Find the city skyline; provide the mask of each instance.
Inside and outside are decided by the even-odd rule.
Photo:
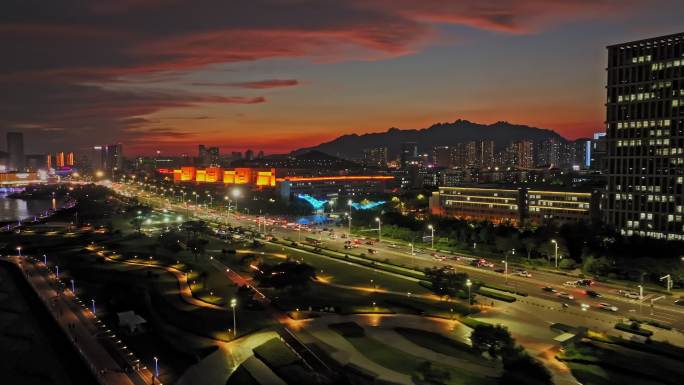
[[[222,152],[251,148],[273,154],[324,142],[346,133],[384,132],[391,127],[422,128],[438,122],[466,119],[485,124],[504,121],[551,129],[570,139],[588,136],[604,128],[606,45],[677,32],[677,2],[660,0],[658,8],[637,2],[547,2],[525,1],[443,5],[433,2],[338,2],[327,4],[252,2],[190,8],[181,2],[161,7],[155,2],[134,1],[115,6],[98,1],[84,7],[70,1],[41,4],[42,13],[29,2],[10,2],[6,19],[0,22],[4,37],[0,45],[15,58],[0,66],[0,81],[6,89],[0,126],[5,130],[25,133],[28,153],[48,152],[54,148],[75,149],[106,143],[124,142],[127,155],[150,154],[159,149],[167,154],[194,153],[198,142],[220,147]],[[159,27],[149,26],[151,20],[158,20]]]

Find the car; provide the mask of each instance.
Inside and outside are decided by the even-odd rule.
[[[368,240],[364,243],[368,245],[372,245],[375,243],[371,240]]]
[[[582,311],[587,311],[590,307],[590,305],[585,303],[583,303],[581,304],[580,305]]]
[[[353,247],[353,246],[349,244],[345,244],[344,247],[344,249],[352,249]]]
[[[577,287],[578,285],[577,281],[568,281],[564,283],[563,282],[563,286],[570,287]]]
[[[639,299],[640,297],[638,293],[632,292],[628,292],[623,295],[626,297],[632,299]]]
[[[574,296],[566,292],[561,292],[556,295],[560,298],[571,300],[574,300]]]
[[[512,274],[517,276],[524,277],[528,278],[532,276],[530,273],[524,270],[522,271],[517,271]]]
[[[387,247],[392,248],[399,248],[399,246],[398,245],[394,243],[389,243],[391,244],[387,245]]]
[[[600,309],[605,310],[616,312],[618,311],[618,308],[616,306],[606,303],[602,303],[604,302],[600,303],[599,302],[598,306]]]
[[[371,254],[377,254],[378,252],[378,251],[374,249],[370,249],[369,247],[368,252]]]
[[[498,273],[504,273],[505,271],[505,269],[503,268],[495,268],[494,271]]]
[[[598,298],[602,297],[603,296],[599,293],[595,291],[591,290],[587,290],[586,289],[585,294],[589,296],[589,297]]]
[[[590,286],[593,284],[593,280],[589,279],[580,279],[576,281],[579,286]]]
[[[542,290],[546,292],[550,292],[554,293],[558,291],[554,288],[547,286],[545,287],[543,287]]]

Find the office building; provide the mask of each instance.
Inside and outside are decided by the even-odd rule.
[[[26,155],[26,166],[30,171],[45,170],[46,168],[46,156],[41,154],[35,154],[31,155]]]
[[[387,154],[387,147],[377,147],[373,148],[363,149],[363,157],[362,161],[363,165],[367,167],[371,167],[386,168],[388,159]]]
[[[200,144],[198,147],[198,162],[201,166],[205,166],[218,165],[220,160],[219,147],[208,147]]]
[[[8,156],[8,169],[18,171],[24,171],[25,167],[24,141],[23,137],[23,133],[17,132],[8,132],[6,136],[7,140]]]
[[[448,146],[436,146],[433,150],[433,165],[436,167],[442,167],[447,168],[452,167],[452,148]]]
[[[597,171],[605,171],[606,167],[605,161],[605,157],[607,152],[606,137],[606,133],[595,133],[591,142],[591,146],[587,157],[589,160],[589,169]]]
[[[413,142],[406,142],[401,144],[400,158],[400,162],[401,168],[405,168],[409,166],[411,162],[415,160],[418,156],[418,148],[417,143]]]
[[[104,165],[104,170],[108,176],[112,176],[119,173],[123,170],[123,155],[122,144],[112,144],[106,146],[105,150]]]
[[[98,145],[97,146],[93,146],[90,152],[89,158],[90,162],[90,168],[95,171],[104,171],[104,167],[106,160],[105,161],[106,153],[106,148],[102,146]]]
[[[584,222],[589,223],[599,219],[600,191],[564,191],[560,190],[478,186],[472,187],[449,187],[443,186],[434,192],[430,202],[430,210],[433,215],[446,216],[469,220],[480,221],[484,220],[499,224],[506,223],[518,226],[527,225],[539,225],[551,223]]]
[[[519,168],[525,169],[534,168],[534,144],[532,141],[524,140],[511,142],[507,149],[506,156],[508,165]]]
[[[684,240],[684,56],[684,33],[681,33],[608,46],[607,84],[606,141],[607,188],[604,209],[604,221],[626,236],[637,235],[661,239]]]
[[[63,168],[65,165],[65,157],[64,152],[61,152],[57,153],[55,158],[56,160],[56,164],[57,168]]]

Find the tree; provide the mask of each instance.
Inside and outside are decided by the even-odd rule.
[[[478,353],[488,352],[491,357],[499,357],[504,352],[514,349],[515,343],[508,330],[506,327],[499,325],[480,324],[475,327],[470,337],[473,349]]]
[[[561,269],[570,270],[575,268],[576,264],[576,263],[573,259],[569,258],[563,258],[559,263],[560,270]]]
[[[551,375],[542,363],[530,356],[521,346],[517,344],[510,334],[507,328],[500,325],[496,325],[480,324],[475,327],[470,337],[472,342],[473,349],[480,353],[487,351],[491,357],[501,357],[503,364],[504,371],[499,380],[499,384],[506,385],[521,385],[525,384],[540,385],[549,385],[553,384]]]
[[[612,270],[612,266],[608,258],[604,257],[597,258],[592,256],[586,257],[583,263],[582,268],[585,272],[593,274],[600,276],[606,275]]]
[[[204,239],[198,238],[191,238],[187,243],[188,250],[189,248],[193,254],[195,258],[195,262],[197,262],[198,255],[200,255],[204,254],[208,241]]]
[[[244,266],[248,267],[251,265],[255,266],[259,266],[262,262],[262,258],[252,253],[244,255],[240,260],[240,263]]]
[[[558,239],[555,243],[550,240],[542,243],[539,247],[539,252],[547,257],[547,260],[551,263],[552,260],[555,264],[556,249],[557,246],[557,254],[560,262],[562,256],[568,256],[567,248],[562,240]]]
[[[262,264],[254,277],[259,281],[261,285],[278,289],[288,288],[305,288],[315,277],[315,268],[309,264],[293,261],[286,261],[274,265]]]
[[[159,236],[158,240],[161,247],[169,251],[176,253],[182,250],[182,247],[180,243],[182,237],[176,232],[167,232],[169,233],[164,233]]]
[[[131,225],[135,228],[138,233],[141,233],[141,230],[143,222],[142,218],[139,216],[135,216],[130,222]]]
[[[461,291],[465,290],[468,277],[467,273],[458,273],[452,270],[449,270],[445,268],[434,267],[432,268],[426,269],[425,274],[426,278],[430,281],[432,290],[437,294],[442,295],[456,297]]]
[[[507,253],[514,249],[518,249],[522,246],[521,242],[518,238],[517,234],[512,235],[495,236],[495,246],[499,251],[503,253]]]
[[[498,383],[502,385],[520,385],[524,384],[539,385],[549,385],[553,384],[552,377],[546,367],[539,361],[533,358],[521,348],[518,347],[517,349],[504,357],[503,362],[504,372]]]
[[[522,243],[525,250],[527,254],[527,259],[530,260],[532,252],[537,248],[538,244],[537,240],[532,236],[529,236],[522,239]]]

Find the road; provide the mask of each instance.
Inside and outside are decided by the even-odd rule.
[[[281,224],[275,219],[261,216],[238,214],[228,214],[222,211],[172,202],[157,195],[135,189],[135,196],[147,199],[156,206],[180,212],[189,213],[197,217],[217,223],[237,225],[248,228],[258,229],[281,239],[304,240],[308,237],[318,238],[323,242],[325,248],[344,253],[351,252],[355,254],[371,249],[377,251],[373,258],[387,259],[392,263],[420,268],[436,266],[452,266],[456,271],[467,272],[472,279],[499,286],[507,286],[529,294],[528,300],[543,300],[556,306],[560,311],[563,303],[567,303],[570,310],[582,312],[587,320],[608,317],[615,322],[630,317],[652,320],[672,325],[677,330],[684,331],[684,307],[674,303],[674,297],[665,297],[651,307],[650,299],[660,297],[657,293],[644,293],[644,299],[641,303],[617,294],[617,290],[635,291],[636,289],[597,282],[590,289],[600,294],[602,298],[594,298],[587,295],[585,288],[567,287],[562,283],[577,279],[563,274],[534,270],[531,277],[523,277],[510,274],[506,276],[489,268],[480,268],[468,265],[468,259],[454,260],[455,256],[440,252],[438,255],[448,257],[443,260],[438,260],[427,251],[412,253],[410,247],[386,242],[377,242],[372,245],[363,244],[356,250],[345,250],[344,245],[347,239],[360,239],[358,235],[349,235],[344,228],[335,228],[333,238],[326,232],[315,232],[321,229],[289,227]],[[542,291],[547,285],[559,292],[565,292],[573,296],[573,300],[558,298],[557,293]],[[600,309],[598,303],[606,302],[617,307],[618,311],[614,312]],[[119,191],[131,193],[131,186],[118,185],[114,187]],[[590,307],[585,311],[580,311],[580,304],[586,304]],[[375,235],[372,231],[369,236]]]

